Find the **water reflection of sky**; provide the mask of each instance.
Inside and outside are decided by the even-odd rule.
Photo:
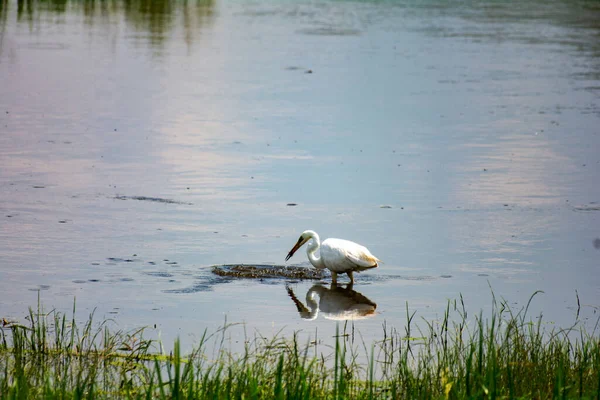
[[[475,309],[489,300],[488,284],[511,301],[521,302],[539,288],[547,292],[539,309],[551,309],[555,321],[570,321],[569,307],[575,289],[591,303],[599,296],[598,253],[591,243],[598,236],[598,211],[574,208],[599,201],[598,70],[597,26],[586,12],[564,4],[548,9],[520,3],[517,15],[510,4],[484,4],[481,8],[442,4],[306,3],[126,2],[98,3],[2,2],[0,14],[0,186],[2,192],[0,238],[0,290],[8,294],[0,313],[18,314],[36,301],[34,289],[43,287],[43,300],[67,307],[74,295],[89,310],[108,297],[104,311],[117,307],[124,320],[135,326],[152,322],[157,308],[166,327],[212,327],[226,316],[265,328],[280,325],[305,329],[281,284],[267,285],[244,281],[213,285],[205,266],[220,263],[280,263],[300,231],[310,228],[325,236],[345,237],[365,244],[386,263],[375,273],[358,277],[355,289],[376,303],[378,315],[360,325],[374,335],[383,319],[402,324],[405,301],[426,315],[434,315],[447,299],[463,293]],[[174,200],[175,204],[135,200],[135,195]],[[297,283],[296,293],[306,293],[313,283]],[[321,329],[332,329],[325,321],[315,320]],[[108,257],[137,260],[114,263]]]

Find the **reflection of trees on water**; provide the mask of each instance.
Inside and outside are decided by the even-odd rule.
[[[176,26],[180,26],[184,29],[185,39],[190,45],[193,40],[193,33],[197,28],[210,22],[214,14],[214,10],[215,0],[177,1],[169,1],[122,0],[122,6],[125,18],[130,25],[139,32],[147,32],[153,45],[159,44],[167,37],[169,32]]]
[[[147,32],[151,45],[157,45],[166,38],[166,33],[172,29],[174,23],[173,18],[174,13],[174,8],[178,6],[179,2],[165,1],[123,0],[123,10],[125,18],[129,24],[138,32]]]
[[[190,45],[199,28],[211,22],[214,16],[215,0],[104,0],[18,0],[14,3],[7,0],[0,0],[0,33],[8,22],[9,9],[16,6],[16,18],[18,22],[28,22],[32,30],[42,17],[67,15],[71,14],[83,16],[84,23],[89,26],[101,24],[111,29],[122,21],[130,28],[137,33],[137,37],[148,42],[152,47],[159,47],[173,32],[177,28],[183,29],[185,41]],[[43,18],[45,24],[49,23],[47,18]]]
[[[4,34],[6,27],[7,12],[8,4],[8,0],[0,0],[0,56],[2,53],[5,34]]]

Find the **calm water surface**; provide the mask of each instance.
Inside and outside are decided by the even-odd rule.
[[[21,321],[39,294],[47,309],[71,310],[74,297],[82,318],[95,309],[98,318],[113,318],[120,329],[154,325],[168,343],[176,336],[193,340],[206,328],[213,332],[226,320],[266,334],[299,330],[331,337],[344,304],[376,304],[376,314],[353,323],[365,338],[379,338],[383,322],[401,330],[406,320],[406,302],[419,318],[434,319],[442,314],[447,300],[463,295],[467,309],[473,314],[491,305],[491,290],[519,309],[536,290],[545,291],[532,302],[532,317],[542,312],[546,320],[564,327],[575,320],[578,293],[584,321],[596,322],[600,293],[600,6],[594,2],[441,2],[251,1],[154,2],[2,1],[0,8],[0,316]],[[223,280],[211,275],[210,265],[239,263],[280,264],[303,230],[314,229],[323,237],[342,237],[362,243],[385,262],[378,270],[359,275],[352,291],[334,291],[325,283],[272,281]],[[291,259],[292,264],[308,265],[303,250]]]

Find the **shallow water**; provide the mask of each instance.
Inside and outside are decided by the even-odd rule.
[[[561,327],[574,322],[579,295],[582,319],[596,321],[600,295],[600,7],[592,2],[483,2],[450,4],[446,2],[247,1],[153,2],[0,2],[0,316],[21,320],[40,295],[47,309],[71,310],[74,297],[82,318],[95,308],[98,318],[113,318],[122,329],[153,325],[168,343],[178,334],[186,342],[227,322],[244,322],[247,330],[265,333],[299,330],[332,334],[337,324],[322,313],[313,319],[303,319],[288,289],[303,303],[315,281],[221,279],[210,272],[214,264],[281,264],[303,229],[314,229],[323,237],[340,237],[364,244],[385,263],[377,270],[357,275],[353,290],[376,304],[375,314],[353,322],[364,338],[380,338],[382,323],[401,329],[406,320],[406,305],[428,320],[442,315],[447,301],[462,296],[471,314],[491,305],[491,289],[519,309],[539,289],[530,311]],[[308,267],[304,253],[299,251],[289,263]]]

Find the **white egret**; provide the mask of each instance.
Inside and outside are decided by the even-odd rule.
[[[350,283],[354,283],[353,272],[360,272],[369,269],[378,267],[379,260],[365,247],[356,243],[342,239],[328,238],[321,243],[318,234],[311,230],[306,230],[301,235],[297,242],[288,254],[285,260],[288,261],[298,249],[308,242],[307,255],[310,262],[316,269],[330,269],[333,283],[337,283],[337,274],[342,273],[346,273],[350,279]],[[320,248],[320,254],[318,257],[316,253]]]

